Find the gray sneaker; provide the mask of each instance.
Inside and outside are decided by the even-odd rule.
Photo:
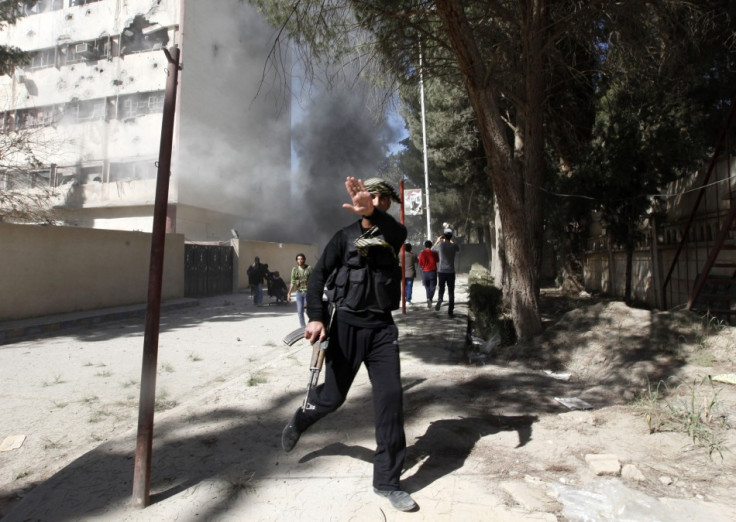
[[[416,503],[407,492],[400,490],[392,490],[388,491],[384,490],[379,490],[374,487],[373,490],[378,495],[387,498],[395,509],[402,511],[412,511],[418,508]]]

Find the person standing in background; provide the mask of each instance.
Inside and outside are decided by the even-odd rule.
[[[296,295],[297,313],[301,327],[305,329],[306,325],[304,314],[306,307],[307,283],[312,271],[312,267],[307,264],[305,254],[299,253],[296,257],[297,266],[293,267],[290,280],[290,286],[288,291],[286,300],[290,303],[290,298],[292,291],[296,291]]]
[[[267,265],[261,264],[260,258],[256,256],[252,265],[248,268],[247,273],[254,303],[257,306],[261,306],[263,299],[263,282],[268,272]]]
[[[439,254],[439,261],[437,273],[438,284],[439,286],[438,298],[435,310],[439,311],[443,298],[446,284],[448,292],[448,316],[454,317],[454,304],[455,272],[455,255],[460,250],[458,245],[452,240],[453,234],[452,229],[445,228],[443,235],[440,235],[431,249]]]
[[[417,255],[412,252],[412,247],[411,243],[406,243],[404,246],[404,266],[405,288],[405,298],[407,303],[412,304],[412,299],[413,283],[416,276]]]
[[[431,308],[437,284],[437,264],[439,261],[439,254],[432,250],[433,243],[428,239],[424,244],[425,249],[419,254],[418,263],[422,269],[422,281],[425,288],[427,303],[427,308]]]

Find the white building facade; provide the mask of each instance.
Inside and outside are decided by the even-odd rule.
[[[280,216],[288,215],[290,167],[290,112],[283,81],[268,75],[273,32],[252,7],[238,0],[40,0],[26,9],[23,17],[0,32],[0,43],[16,46],[32,54],[31,63],[0,79],[0,131],[9,133],[33,130],[41,162],[29,176],[53,189],[53,201],[59,221],[65,225],[124,230],[151,231],[165,87],[170,66],[163,49],[178,45],[181,56],[169,196],[168,231],[183,233],[188,240],[228,240],[234,228],[244,237],[258,238],[259,232],[274,227],[274,208]]]

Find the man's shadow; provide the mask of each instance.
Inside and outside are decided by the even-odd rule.
[[[424,435],[418,437],[415,443],[407,448],[407,455],[404,469],[405,473],[421,462],[416,472],[402,482],[402,488],[412,494],[428,486],[436,480],[461,468],[475,445],[482,437],[495,434],[501,431],[517,431],[519,439],[517,447],[522,447],[531,439],[533,423],[537,421],[538,417],[529,415],[517,416],[490,415],[490,416],[447,419],[432,422]],[[298,461],[302,463],[323,456],[343,455],[373,464],[374,452],[367,448],[355,445],[349,446],[342,443],[333,443],[319,450],[308,453]]]

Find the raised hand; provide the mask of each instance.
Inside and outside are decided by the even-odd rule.
[[[370,193],[366,191],[363,181],[354,177],[346,177],[345,186],[349,196],[352,200],[352,204],[348,203],[342,205],[342,207],[351,211],[356,214],[369,216],[373,214],[374,205],[373,202],[373,197]]]

